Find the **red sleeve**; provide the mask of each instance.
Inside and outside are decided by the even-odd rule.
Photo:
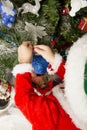
[[[64,79],[65,69],[65,62],[63,60],[58,68],[57,73],[56,71],[57,76],[61,78],[63,80]]]
[[[15,102],[18,107],[26,117],[34,126],[35,127],[37,128],[35,129],[41,130],[39,129],[43,130],[47,129],[54,130],[58,126],[59,114],[58,106],[56,104],[58,103],[56,99],[52,94],[52,93],[48,95],[39,96],[35,93],[31,83],[31,74],[28,72],[27,72],[23,74],[17,74],[16,78],[15,87],[15,93],[16,91],[15,98]],[[42,127],[44,128],[41,128]]]

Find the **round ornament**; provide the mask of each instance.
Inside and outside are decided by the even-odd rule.
[[[69,7],[66,6],[62,8],[60,12],[61,12],[61,14],[66,16],[67,15],[69,14]]]

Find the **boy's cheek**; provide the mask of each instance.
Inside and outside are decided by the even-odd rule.
[[[35,85],[38,87],[42,88],[47,86],[48,82],[48,79],[44,76],[36,76],[36,75],[32,77],[32,81],[34,84]]]

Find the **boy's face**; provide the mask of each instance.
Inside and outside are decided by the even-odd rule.
[[[34,73],[32,73],[32,81],[35,87],[39,87],[43,89],[46,87],[47,87],[48,81],[49,79],[47,74],[41,75],[37,75]]]

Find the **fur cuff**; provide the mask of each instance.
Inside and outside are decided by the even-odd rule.
[[[61,61],[62,63],[62,56],[59,54],[55,53],[55,57],[54,64],[50,64],[50,68],[49,65],[47,69],[48,74],[50,74],[51,75],[56,73],[58,69],[58,66],[59,68]]]
[[[13,69],[12,73],[15,77],[18,73],[21,74],[22,74],[26,72],[32,72],[33,70],[33,68],[31,64],[25,63],[24,64],[20,64],[16,65]]]

